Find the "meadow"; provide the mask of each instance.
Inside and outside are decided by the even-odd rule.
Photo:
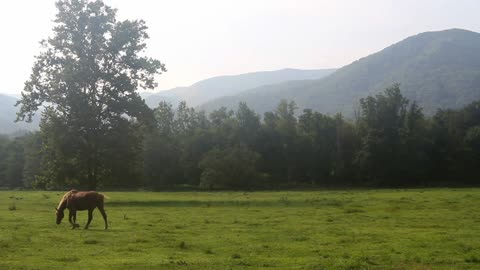
[[[96,210],[89,230],[82,229],[87,217],[86,211],[77,213],[81,229],[71,230],[66,217],[60,225],[55,224],[55,208],[64,192],[28,191],[0,191],[0,269],[249,269],[480,269],[480,189],[414,189],[409,190],[303,191],[247,192],[103,192],[109,197],[105,206],[109,219],[109,229],[105,231],[100,213]]]

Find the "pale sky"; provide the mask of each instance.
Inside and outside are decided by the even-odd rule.
[[[144,19],[149,27],[148,55],[163,61],[169,71],[158,77],[159,90],[191,85],[197,81],[215,76],[287,68],[311,69],[340,67],[380,50],[409,36],[423,32],[457,28],[480,32],[480,0],[474,0],[334,0],[169,0],[105,0],[104,2],[118,9],[118,19]],[[0,44],[0,92],[12,94],[20,93],[33,65],[35,55],[39,53],[39,41],[50,36],[56,9],[53,0],[16,0],[0,2],[0,33],[2,37]]]

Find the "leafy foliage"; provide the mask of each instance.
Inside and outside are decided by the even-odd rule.
[[[367,186],[479,185],[477,168],[480,161],[480,101],[458,109],[440,110],[431,118],[425,116],[421,106],[406,99],[412,94],[436,87],[450,92],[476,78],[480,60],[476,51],[480,42],[476,34],[458,30],[424,34],[411,38],[343,68],[321,81],[289,82],[278,92],[288,97],[261,117],[244,102],[236,103],[236,110],[221,107],[208,113],[190,108],[184,100],[176,106],[161,101],[152,111],[138,94],[139,89],[152,89],[155,85],[155,75],[165,71],[164,64],[143,55],[148,37],[144,21],[116,21],[116,11],[101,1],[65,0],[56,2],[58,10],[52,37],[42,42],[43,50],[37,58],[21,98],[17,120],[31,121],[38,110],[43,107],[40,131],[13,138],[0,136],[0,186],[11,188],[29,187],[47,189],[70,187],[94,189],[98,187],[145,188],[158,189],[185,185],[210,189],[246,189],[317,185],[328,186],[354,185]],[[382,89],[391,79],[406,78],[403,94],[398,83],[388,87],[383,92],[369,96],[357,91]],[[355,121],[346,120],[342,114],[330,115],[315,111],[320,103],[323,112],[352,110],[357,112]],[[256,90],[255,107],[269,93],[267,88]],[[474,83],[462,89],[461,95],[475,98]],[[456,85],[448,85],[451,76],[464,78]],[[360,108],[353,108],[351,101],[360,97]],[[315,104],[298,115],[297,108]],[[319,92],[325,98],[319,103],[314,103]],[[456,99],[456,106],[464,105],[465,101]],[[455,69],[460,72],[450,76]]]
[[[262,177],[256,168],[260,155],[243,146],[237,146],[223,149],[215,148],[205,154],[199,164],[199,166],[202,170],[200,181],[200,187],[208,189],[224,188],[240,188],[247,189],[262,186]]]
[[[134,21],[116,21],[116,10],[99,1],[90,2],[85,0],[66,0],[56,2],[58,11],[55,21],[54,36],[42,42],[44,48],[35,62],[30,79],[26,82],[22,98],[16,105],[21,105],[17,120],[31,121],[34,114],[42,104],[46,106],[42,121],[41,130],[45,139],[45,150],[51,154],[53,162],[46,162],[48,179],[69,179],[94,190],[101,179],[105,179],[119,171],[122,167],[112,163],[109,155],[128,154],[129,149],[121,149],[123,145],[115,145],[113,151],[111,142],[115,141],[120,142],[134,133],[128,130],[138,122],[145,122],[151,118],[151,113],[137,92],[138,88],[151,88],[155,87],[154,76],[164,70],[164,65],[157,60],[143,56],[143,52],[146,47],[145,41],[148,37],[145,24],[142,20]]]
[[[431,118],[424,115],[421,108],[404,97],[398,84],[388,88],[382,93],[362,99],[357,119],[353,122],[344,119],[341,114],[330,116],[308,109],[296,118],[296,104],[291,101],[282,100],[275,111],[265,113],[263,119],[244,103],[240,103],[235,111],[222,108],[212,112],[207,116],[182,102],[176,108],[162,101],[152,112],[153,125],[145,126],[138,122],[121,121],[110,130],[102,143],[100,160],[103,186],[131,188],[140,187],[159,189],[185,185],[210,189],[249,189],[300,186],[376,186],[479,185],[477,168],[480,161],[480,102],[475,102],[459,110],[440,110]],[[42,120],[42,131],[14,139],[0,136],[0,186],[50,188],[62,186],[77,186],[86,169],[77,155],[70,154],[82,146],[82,141],[50,108],[43,114],[54,113]]]

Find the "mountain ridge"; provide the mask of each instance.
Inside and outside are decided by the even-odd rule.
[[[281,99],[287,99],[295,101],[300,108],[310,108],[325,113],[333,114],[339,112],[351,116],[359,99],[368,95],[374,94],[395,83],[400,83],[402,91],[407,97],[423,106],[428,114],[435,112],[437,108],[458,108],[475,99],[480,99],[480,33],[459,29],[448,29],[450,30],[425,32],[404,39],[378,52],[359,59],[339,69],[322,79],[308,82],[301,82],[272,85],[249,90],[232,97],[224,97],[202,104],[199,108],[209,111],[225,106],[230,108],[235,106],[241,101],[245,102],[253,109],[260,113],[273,110]]]
[[[323,113],[332,114],[339,112],[351,117],[357,106],[360,98],[377,93],[394,83],[400,83],[403,95],[422,106],[427,114],[431,114],[440,108],[459,108],[475,100],[480,100],[480,34],[472,31],[460,29],[447,29],[449,30],[427,32],[408,37],[377,52],[361,58],[339,69],[302,70],[289,68],[273,71],[252,72],[236,75],[227,75],[214,77],[202,80],[188,87],[179,87],[157,93],[144,93],[144,97],[149,106],[155,107],[161,99],[174,104],[186,99],[188,105],[208,112],[223,106],[234,109],[242,101],[259,113],[274,110],[281,99],[294,100],[300,109],[309,108]],[[14,132],[20,130],[31,130],[38,129],[38,124],[14,123],[17,108],[13,106],[18,99],[7,94],[0,94],[0,134]]]
[[[331,74],[336,69],[298,69],[286,68],[281,70],[250,72],[234,75],[223,75],[205,79],[195,83],[190,86],[182,87],[177,87],[172,89],[159,92],[154,94],[144,95],[146,103],[151,107],[155,107],[159,101],[164,100],[168,102],[177,103],[180,101],[185,100],[189,106],[197,106],[215,98],[234,95],[246,90],[261,86],[294,80],[317,79]]]

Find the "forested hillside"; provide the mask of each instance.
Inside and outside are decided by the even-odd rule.
[[[422,106],[427,114],[431,115],[439,108],[459,108],[471,102],[480,98],[480,34],[460,29],[452,29],[443,31],[422,33],[408,38],[381,51],[356,61],[351,64],[339,69],[331,75],[320,80],[291,82],[257,88],[232,97],[224,97],[207,103],[199,107],[210,111],[225,106],[229,108],[234,108],[238,102],[245,102],[255,110],[261,113],[272,110],[281,99],[294,100],[300,108],[310,108],[323,113],[334,113],[341,112],[348,117],[352,117],[354,110],[358,108],[359,99],[373,93],[377,93],[389,85],[400,82],[404,95],[408,98]]]
[[[160,101],[166,101],[176,105],[181,101],[186,101],[189,105],[194,107],[219,97],[235,95],[243,91],[261,86],[279,83],[294,80],[301,80],[320,79],[332,73],[336,69],[303,70],[292,69],[281,69],[283,70],[255,72],[237,75],[215,77],[200,81],[188,87],[178,87],[170,90],[158,92],[145,97],[146,103],[152,108],[157,106]]]
[[[158,189],[184,186],[207,189],[257,189],[290,187],[347,186],[374,187],[449,186],[478,186],[480,177],[477,167],[480,161],[480,101],[457,110],[440,110],[431,117],[425,116],[420,107],[403,96],[398,85],[393,85],[380,94],[361,99],[357,121],[348,121],[339,114],[330,116],[309,109],[299,113],[294,102],[281,101],[275,110],[265,113],[262,121],[259,115],[244,103],[240,103],[235,111],[222,108],[207,115],[187,106],[183,101],[176,109],[164,102],[154,109],[152,122],[134,123],[130,126],[121,126],[121,132],[111,133],[103,145],[102,160],[97,169],[103,174],[98,180],[98,186],[106,188],[142,188]],[[0,138],[0,186],[45,188],[86,187],[89,183],[85,181],[85,169],[79,166],[74,141],[61,131],[48,126],[44,130],[14,139]]]

